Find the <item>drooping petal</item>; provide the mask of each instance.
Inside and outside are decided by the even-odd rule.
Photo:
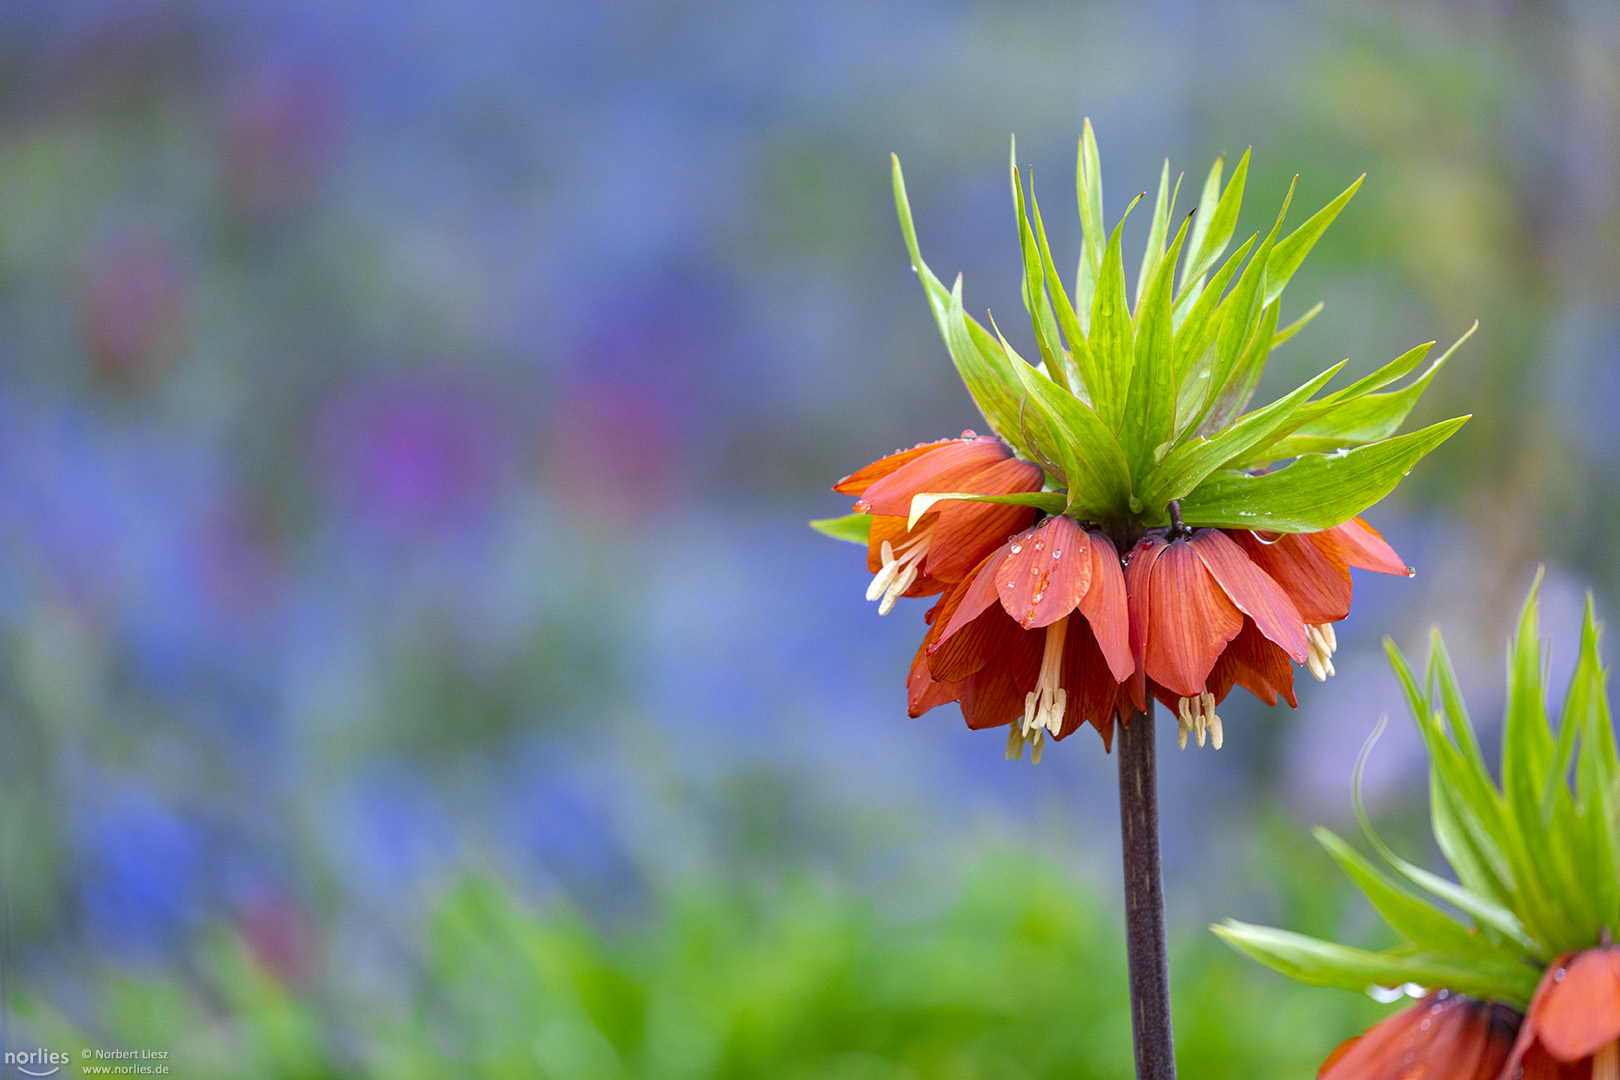
[[[1003,725],[1023,715],[1026,695],[1035,687],[1039,674],[1045,635],[1043,631],[1024,631],[1000,611],[996,611],[993,618],[1011,631],[1004,648],[992,662],[966,681],[959,701],[968,727],[975,730]]]
[[[1563,978],[1559,979],[1557,963],[1543,981],[1531,1006],[1530,1021],[1541,1044],[1553,1057],[1567,1063],[1592,1056],[1596,1051],[1620,1038],[1620,945],[1587,950],[1577,954],[1562,966]]]
[[[994,564],[997,594],[1006,612],[1026,629],[1044,627],[1069,615],[1080,602],[1090,585],[1092,568],[1088,535],[1073,519],[1060,514],[1012,538],[1007,544],[1005,557]]]
[[[1165,548],[1162,534],[1150,533],[1137,542],[1128,555],[1128,561],[1123,571],[1127,595],[1129,645],[1133,656],[1133,675],[1130,682],[1131,696],[1137,710],[1146,710],[1145,664],[1150,636],[1150,592],[1153,567]]]
[[[1130,640],[1131,617],[1128,609],[1126,579],[1120,564],[1118,552],[1111,539],[1101,532],[1093,530],[1088,533],[1091,562],[1091,581],[1077,608],[1089,624],[1102,654],[1116,683],[1126,683],[1136,668]]]
[[[908,534],[906,518],[885,515],[871,517],[869,529],[868,558],[868,572],[875,574],[882,568],[882,544],[887,541],[893,549],[903,544]]]
[[[965,627],[977,620],[986,609],[997,603],[994,569],[1004,557],[1008,544],[985,557],[975,569],[959,583],[948,591],[939,608],[927,641],[930,656],[943,645],[951,640]]]
[[[1253,562],[1287,592],[1305,622],[1313,625],[1341,620],[1349,613],[1351,600],[1351,584],[1348,566],[1342,556],[1325,551],[1300,534],[1284,534],[1268,544],[1250,532],[1232,534]]]
[[[1412,571],[1381,535],[1361,518],[1357,517],[1316,535],[1319,541],[1332,541],[1336,546],[1337,552],[1350,566],[1393,575],[1410,576]]]
[[[1414,1080],[1494,1080],[1504,1065],[1519,1025],[1519,1014],[1508,1008],[1463,997],[1440,994],[1428,997],[1376,1024],[1360,1037],[1340,1045],[1318,1071],[1318,1080]]]
[[[922,493],[973,490],[971,478],[998,462],[1011,456],[1011,450],[997,439],[981,437],[970,441],[953,443],[910,461],[892,473],[870,484],[855,505],[857,512],[909,517],[913,495]]]
[[[915,718],[937,706],[957,700],[962,692],[963,684],[959,682],[941,682],[933,678],[927,662],[926,639],[920,645],[908,676],[907,689],[908,715]]]
[[[1012,535],[1027,527],[1035,514],[1035,508],[963,501],[945,501],[935,505],[929,553],[921,567],[926,575],[953,582],[965,576],[989,550],[1002,544]],[[1039,491],[1043,474],[1038,466],[1012,457],[994,464],[971,477],[965,490],[983,494],[1002,494]],[[928,521],[926,514],[919,528]]]
[[[1309,642],[1304,621],[1297,607],[1282,588],[1250,559],[1246,552],[1224,532],[1214,528],[1197,531],[1189,545],[1197,551],[1204,565],[1236,607],[1253,621],[1264,636],[1278,645],[1297,662],[1304,662],[1309,652]]]
[[[962,441],[955,439],[943,439],[928,443],[920,443],[908,450],[898,451],[872,463],[843,478],[834,485],[833,490],[840,493],[859,496],[874,482],[892,473],[913,460],[951,443]],[[964,432],[964,438],[973,438],[972,432]]]
[[[1208,688],[1218,703],[1226,697],[1233,685],[1240,685],[1269,705],[1275,705],[1279,694],[1293,707],[1298,707],[1293,686],[1293,672],[1288,655],[1280,647],[1266,639],[1251,620],[1246,618],[1243,629],[1221,654],[1209,676]]]
[[[1147,676],[1172,691],[1188,698],[1203,692],[1210,671],[1226,644],[1238,635],[1244,618],[1214,579],[1187,540],[1177,539],[1166,544],[1151,568],[1148,601],[1148,631],[1144,669]]]
[[[1062,725],[1056,737],[1061,740],[1086,723],[1092,724],[1103,738],[1105,749],[1110,749],[1117,700],[1120,692],[1120,680],[1115,678],[1091,628],[1085,620],[1072,620],[1069,625],[1061,681],[1066,694],[1066,709]]]

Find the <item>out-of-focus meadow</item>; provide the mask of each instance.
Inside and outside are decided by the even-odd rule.
[[[859,554],[804,527],[848,508],[829,483],[884,452],[976,425],[905,259],[889,193],[889,151],[903,159],[926,257],[1023,344],[1006,141],[1034,171],[1063,260],[1079,250],[1072,161],[1082,116],[1097,125],[1110,222],[1169,158],[1194,191],[1215,154],[1256,147],[1241,235],[1266,226],[1297,171],[1296,222],[1366,171],[1369,180],[1294,281],[1285,322],[1323,298],[1325,313],[1277,353],[1264,394],[1347,356],[1354,376],[1420,342],[1482,327],[1438,378],[1412,425],[1470,411],[1475,419],[1369,516],[1419,574],[1360,581],[1333,681],[1302,683],[1298,712],[1228,703],[1226,748],[1161,759],[1178,1044],[1190,1077],[1302,1076],[1381,1007],[1350,994],[1293,987],[1226,952],[1204,928],[1225,915],[1375,940],[1370,912],[1345,897],[1306,825],[1346,821],[1354,754],[1383,711],[1394,717],[1365,789],[1389,836],[1425,859],[1425,768],[1381,652],[1386,633],[1421,658],[1428,625],[1441,622],[1485,730],[1495,728],[1508,621],[1541,560],[1555,674],[1569,665],[1582,589],[1611,611],[1620,573],[1620,15],[1602,1],[1333,5],[1276,3],[807,4],[54,0],[0,6],[0,866],[5,1049],[94,1050],[160,1050],[175,1077],[1125,1077],[1130,1071],[1113,762],[1087,732],[1017,766],[949,709],[907,720],[903,687],[922,605],[876,617]]]

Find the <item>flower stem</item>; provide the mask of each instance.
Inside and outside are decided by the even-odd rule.
[[[1119,732],[1118,761],[1130,993],[1137,1080],[1173,1080],[1176,1075],[1172,1033],[1156,791],[1154,701],[1148,698],[1146,715],[1140,713]]]

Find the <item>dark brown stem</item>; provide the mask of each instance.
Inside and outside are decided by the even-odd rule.
[[[1118,748],[1120,803],[1129,976],[1137,1080],[1174,1080],[1175,1071],[1159,841],[1155,758],[1154,701],[1148,698],[1146,715],[1139,713],[1120,731]]]

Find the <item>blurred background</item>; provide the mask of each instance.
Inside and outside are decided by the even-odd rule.
[[[1290,986],[1227,953],[1204,928],[1227,915],[1378,943],[1369,911],[1346,898],[1307,826],[1347,824],[1353,756],[1382,712],[1395,719],[1369,770],[1366,794],[1396,846],[1428,861],[1423,760],[1381,651],[1387,633],[1421,662],[1429,625],[1441,623],[1487,736],[1497,726],[1506,632],[1539,562],[1555,680],[1569,669],[1584,589],[1609,611],[1620,582],[1620,213],[1620,9],[1606,2],[1154,3],[690,2],[38,0],[0,5],[0,868],[5,1049],[91,1049],[159,1050],[176,1077],[1127,1077],[1130,1072],[1113,759],[1084,731],[1031,768],[946,708],[910,721],[902,690],[923,604],[877,618],[859,553],[804,527],[848,509],[831,482],[892,449],[981,425],[938,338],[894,223],[888,153],[902,157],[925,257],[1025,347],[1006,157],[1010,133],[1044,200],[1060,263],[1078,253],[1072,161],[1083,116],[1097,126],[1110,223],[1168,158],[1194,193],[1214,156],[1256,148],[1240,235],[1266,227],[1297,172],[1296,223],[1366,171],[1369,180],[1288,289],[1285,323],[1321,298],[1326,312],[1275,355],[1262,396],[1348,356],[1356,376],[1420,342],[1482,326],[1430,389],[1411,426],[1470,411],[1475,419],[1369,516],[1419,574],[1359,581],[1333,681],[1302,680],[1298,712],[1230,700],[1225,749],[1160,757],[1176,1015],[1186,1075],[1301,1076],[1382,1010],[1369,998]]]

